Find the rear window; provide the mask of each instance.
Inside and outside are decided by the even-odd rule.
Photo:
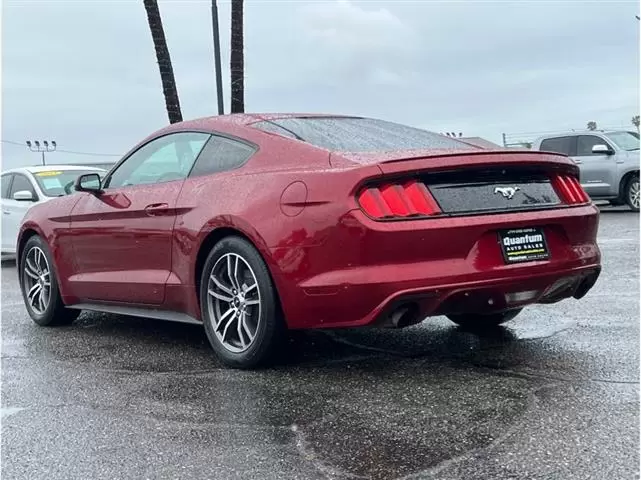
[[[256,128],[297,138],[318,147],[333,151],[361,153],[421,149],[450,150],[477,150],[471,145],[428,131],[386,121],[366,118],[344,117],[299,117],[264,121],[253,124]],[[289,134],[283,133],[281,129],[285,129]]]
[[[78,176],[88,173],[97,173],[102,176],[104,172],[100,170],[52,170],[36,172],[33,175],[43,193],[48,197],[53,197],[66,195],[74,192],[73,186]]]

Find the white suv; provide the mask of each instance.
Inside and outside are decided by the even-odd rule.
[[[584,131],[542,136],[537,139],[532,146],[532,150],[547,151],[565,154],[572,158],[579,166],[581,184],[593,200],[607,200],[614,205],[620,205],[627,204],[634,211],[639,211],[639,134],[635,132],[623,131]]]

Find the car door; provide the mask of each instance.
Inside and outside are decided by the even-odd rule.
[[[615,183],[616,167],[615,154],[592,153],[592,148],[596,145],[605,145],[614,153],[612,145],[605,139],[597,135],[577,135],[577,142],[576,153],[573,158],[579,165],[581,172],[581,181],[582,185],[588,194],[592,197],[604,197],[618,193],[618,186],[613,189]]]
[[[8,253],[12,253],[16,252],[16,246],[19,229],[23,219],[28,209],[38,201],[38,196],[30,179],[24,174],[16,172],[12,174],[12,179],[8,188],[7,198],[2,198],[2,251]],[[31,199],[27,199],[15,200],[16,193],[25,191],[31,193]],[[5,184],[3,187],[3,194],[4,190]]]
[[[158,305],[164,301],[165,286],[171,271],[171,255],[172,235],[176,214],[176,203],[184,181],[200,151],[211,135],[197,132],[179,132],[153,139],[133,152],[104,179],[102,192],[97,194],[84,192],[72,211],[70,225],[75,262],[75,274],[68,279],[72,294],[84,301],[107,301],[123,303]]]

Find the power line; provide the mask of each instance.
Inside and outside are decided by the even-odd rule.
[[[98,153],[96,152],[85,152],[66,150],[56,149],[56,152],[60,152],[69,154],[73,154],[91,156],[99,156],[116,157],[120,157],[123,155],[119,154]],[[6,140],[2,140],[2,143],[5,143],[19,146],[24,147],[25,143]]]

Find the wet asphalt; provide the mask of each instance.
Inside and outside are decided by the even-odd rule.
[[[568,300],[555,305],[530,307],[505,327],[481,336],[460,330],[441,316],[405,330],[368,330],[300,332],[293,334],[277,366],[267,370],[246,372],[223,369],[212,356],[201,327],[112,315],[85,313],[71,327],[39,328],[26,315],[17,285],[15,264],[2,264],[2,305],[1,474],[4,479],[317,479],[324,478],[419,479],[639,479],[639,216],[623,209],[603,209],[599,238],[605,267],[597,285],[582,301]]]

